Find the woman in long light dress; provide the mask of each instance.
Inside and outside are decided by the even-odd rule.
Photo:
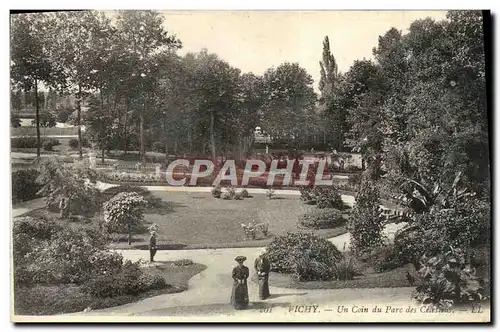
[[[254,266],[257,273],[258,278],[259,290],[259,297],[262,301],[270,297],[269,284],[268,282],[270,269],[270,263],[265,250],[263,250],[255,261]]]

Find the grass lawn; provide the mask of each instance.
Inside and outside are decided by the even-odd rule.
[[[343,281],[339,280],[329,281],[317,281],[297,282],[293,280],[291,274],[283,274],[271,272],[269,275],[269,284],[274,287],[292,288],[301,289],[330,289],[353,288],[382,288],[405,287],[411,287],[406,278],[406,272],[408,271],[414,274],[414,268],[410,265],[381,273],[374,273],[372,269],[367,269],[361,273],[362,275],[356,277],[352,280],[347,280]],[[252,280],[257,282],[256,276],[252,276]]]
[[[297,227],[298,216],[317,207],[300,202],[299,197],[291,196],[281,196],[270,200],[265,194],[256,194],[251,197],[240,200],[225,200],[213,198],[210,193],[192,193],[153,191],[154,196],[161,197],[166,206],[160,208],[152,208],[146,211],[145,224],[133,234],[131,246],[127,244],[127,234],[111,234],[113,241],[109,246],[114,249],[148,249],[149,237],[147,226],[156,223],[159,227],[159,234],[157,245],[159,250],[243,247],[255,247],[266,246],[275,236],[297,231],[312,232],[320,236],[327,238],[341,235],[347,232],[345,225],[331,229],[311,230]],[[269,233],[266,237],[258,231],[256,239],[246,239],[241,224],[247,224],[253,221],[269,223]],[[58,214],[42,208],[25,214],[34,217],[46,216],[51,219],[57,218]],[[71,222],[61,221],[65,226],[78,228],[83,227],[96,227],[95,223]]]
[[[138,301],[145,298],[164,294],[177,293],[184,291],[188,288],[188,281],[195,275],[206,269],[205,265],[195,263],[191,265],[180,267],[173,267],[171,262],[163,262],[155,266],[143,268],[145,272],[157,275],[164,277],[168,285],[166,288],[159,290],[154,290],[143,293],[136,296],[132,295],[127,295],[109,298],[98,298],[81,292],[81,287],[74,285],[59,285],[43,286],[39,285],[32,287],[15,287],[14,292],[14,310],[17,315],[51,315],[84,311],[86,308],[97,309],[106,308],[125,304]]]
[[[271,200],[261,193],[242,200],[225,200],[213,198],[210,193],[195,193],[163,192],[157,191],[152,193],[156,196],[161,197],[163,201],[168,202],[170,209],[161,214],[146,214],[145,218],[148,225],[155,222],[159,227],[159,236],[157,242],[159,249],[178,249],[248,247],[265,246],[277,235],[298,231],[310,231],[297,228],[297,219],[303,213],[316,208],[305,204],[297,197],[283,196]],[[267,237],[258,232],[256,240],[247,240],[241,225],[253,222],[269,222],[269,233]],[[148,233],[134,235],[134,241],[130,247],[127,243],[115,243],[111,247],[123,249],[147,249],[148,241]],[[332,229],[310,230],[323,237],[333,237],[347,232],[345,226]]]

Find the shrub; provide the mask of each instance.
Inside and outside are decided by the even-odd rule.
[[[195,263],[191,260],[189,259],[180,259],[182,260],[177,260],[172,263],[175,266],[179,267],[192,265]]]
[[[306,233],[286,233],[288,234],[275,237],[267,248],[268,256],[270,260],[272,271],[283,273],[294,273],[296,280],[328,280],[334,277],[330,267],[335,260],[340,258],[340,252],[332,243],[327,240],[312,234]]]
[[[215,198],[220,198],[222,193],[221,187],[218,185],[214,187],[211,191],[212,196]]]
[[[456,304],[466,302],[476,302],[485,299],[485,290],[476,276],[475,269],[466,263],[464,251],[458,248],[449,247],[451,248],[447,251],[430,258],[424,255],[420,260],[420,264],[421,268],[418,272],[416,279],[417,286],[412,296],[424,304],[431,304],[439,307],[445,305]]]
[[[257,227],[256,223],[252,221],[253,222],[251,222],[247,224],[241,224],[241,226],[245,234],[245,237],[248,239],[255,239],[256,237]]]
[[[50,240],[56,233],[62,229],[61,226],[52,221],[49,221],[44,218],[20,217],[22,218],[15,218],[13,222],[13,237],[12,241],[13,247],[13,259],[16,266],[23,263],[27,257],[26,255],[31,251],[36,244],[44,240]]]
[[[35,137],[30,136],[26,136],[24,137],[15,137],[11,138],[11,148],[36,148],[37,146],[37,138]],[[41,138],[41,145],[43,148],[46,143],[48,145],[46,146],[52,145],[52,147],[60,144],[59,140],[52,138]]]
[[[46,151],[53,151],[53,146],[52,142],[48,141],[44,141],[43,144],[43,149]]]
[[[83,292],[98,297],[102,298],[126,295],[135,295],[153,289],[160,289],[167,286],[165,280],[159,276],[153,276],[143,273],[141,270],[138,262],[134,263],[127,261],[120,267],[120,269],[114,273],[103,274],[95,276],[85,283],[82,289]]]
[[[125,192],[129,193],[133,192],[141,195],[145,195],[150,193],[148,189],[139,186],[129,185],[118,185],[120,186],[116,186],[108,188],[103,191],[103,193],[112,196],[114,196],[119,193]]]
[[[57,208],[62,197],[69,199],[70,203],[70,212],[78,214],[84,214],[93,213],[99,208],[99,197],[100,193],[95,186],[95,183],[87,181],[87,178],[93,178],[92,172],[86,167],[77,164],[70,167],[64,166],[58,159],[53,158],[43,162],[40,168],[40,176],[37,181],[42,187],[39,192],[44,197],[47,208]]]
[[[295,264],[294,270],[292,274],[292,279],[296,281],[325,280],[330,280],[335,278],[334,272],[329,263],[320,262],[316,261],[312,261],[305,258],[299,258]]]
[[[231,193],[225,192],[223,193],[222,193],[220,197],[224,200],[231,200],[232,198],[230,194]]]
[[[69,144],[70,148],[75,149],[75,150],[79,148],[78,141],[78,139],[76,138],[71,138],[68,143],[68,146]],[[81,144],[82,142],[82,147],[90,147],[90,143],[88,139],[84,137],[82,137]]]
[[[241,197],[245,198],[249,198],[249,194],[247,190],[248,189],[243,189],[240,194],[241,196]]]
[[[352,188],[358,188],[361,183],[362,175],[358,173],[354,174],[349,175],[348,180],[348,185]]]
[[[73,149],[78,149],[79,145],[78,143],[78,139],[74,138],[71,138],[69,141],[68,145]]]
[[[447,209],[433,209],[429,212],[414,216],[415,220],[396,233],[394,243],[401,260],[405,262],[412,262],[417,270],[420,268],[419,263],[419,259],[424,253],[428,256],[433,256],[446,250],[451,246],[465,248],[474,248],[483,244],[489,243],[490,233],[490,206],[485,202],[478,199],[468,197],[467,199],[463,199],[453,202],[452,207]]]
[[[42,188],[36,181],[40,174],[37,170],[33,169],[29,169],[27,170],[19,170],[12,173],[12,199],[15,203],[23,201],[31,200],[37,197],[37,192]]]
[[[144,292],[146,291],[166,288],[168,286],[165,280],[162,276],[148,274],[146,273],[140,276],[138,281],[139,285],[139,289]]]
[[[364,180],[356,197],[356,203],[349,219],[348,227],[351,234],[351,245],[353,246],[353,250],[360,251],[379,246],[383,243],[382,233],[385,222],[385,217],[382,215],[380,206],[378,190],[370,181]]]
[[[131,244],[132,229],[142,222],[144,213],[144,209],[146,205],[145,199],[134,192],[129,193],[121,192],[104,204],[104,213],[106,225],[109,232],[122,232],[126,227],[129,239],[127,243]]]
[[[359,274],[357,264],[355,257],[350,254],[346,253],[342,254],[340,259],[334,261],[331,266],[333,275],[336,280],[352,280],[355,276]]]
[[[313,189],[314,188],[300,186],[299,189],[301,195],[300,199],[308,204],[316,204],[316,200],[315,193]]]
[[[267,237],[269,233],[269,223],[265,222],[263,223],[261,223],[257,226],[259,226],[260,230],[265,237]]]
[[[270,199],[276,198],[275,197],[275,190],[273,188],[269,188],[266,192],[267,197]]]
[[[164,153],[165,151],[165,144],[164,144],[161,142],[157,141],[152,144],[152,150],[155,152],[160,152]]]
[[[345,220],[342,215],[340,211],[332,208],[327,208],[323,209],[316,209],[309,212],[305,213],[299,217],[299,225],[303,227],[317,229],[334,228],[345,224]]]
[[[28,136],[26,137],[15,137],[11,138],[11,148],[36,148],[37,146],[37,138],[35,137]]]
[[[407,264],[408,260],[401,256],[393,244],[389,244],[373,248],[362,252],[358,252],[358,259],[363,262],[368,264],[373,267],[375,272],[380,272],[378,273],[389,271]]]
[[[318,187],[314,188],[317,207],[321,209],[326,208],[332,208],[342,210],[346,207],[342,199],[340,194],[335,187],[331,186],[326,187]]]
[[[16,264],[17,269],[25,269],[31,275],[30,280],[24,280],[23,282],[48,284],[67,283],[81,283],[87,280],[105,266],[107,270],[111,266],[116,266],[121,263],[121,255],[104,251],[95,241],[92,237],[83,230],[78,230],[69,228],[59,230],[48,239],[32,242],[29,251],[25,256],[23,264]]]
[[[231,187],[226,188],[228,194],[230,198],[230,199],[234,199],[236,194],[236,191],[234,187],[233,186],[229,186]]]

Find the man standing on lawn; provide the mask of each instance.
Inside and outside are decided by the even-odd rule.
[[[150,253],[150,262],[154,262],[154,257],[157,251],[157,233],[156,231],[152,231],[150,237],[149,249]]]

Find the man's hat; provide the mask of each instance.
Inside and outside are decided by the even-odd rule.
[[[235,259],[235,261],[240,262],[244,262],[247,258],[244,256],[237,256]]]

